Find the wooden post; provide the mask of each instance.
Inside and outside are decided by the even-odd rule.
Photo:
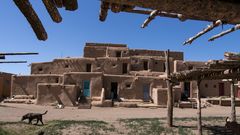
[[[167,50],[166,52],[165,50],[166,69],[167,80],[166,81],[168,90],[167,93],[168,93],[167,96],[168,94],[167,103],[167,123],[168,127],[172,127],[173,125],[173,97],[172,84],[170,80],[169,79],[170,71],[169,56],[169,50]]]
[[[235,91],[234,80],[232,80],[231,83],[231,122],[236,122],[236,115],[235,100]]]
[[[198,135],[202,135],[202,127],[201,112],[201,99],[200,90],[200,86],[201,80],[197,80],[197,123]]]

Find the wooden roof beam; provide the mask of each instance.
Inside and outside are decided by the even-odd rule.
[[[214,36],[209,39],[209,41],[214,41],[214,40],[224,36],[235,31],[239,30],[240,28],[240,24],[238,24],[236,25],[232,28],[222,32],[221,33]]]
[[[42,0],[49,14],[54,22],[59,23],[62,21],[62,18],[53,0]]]
[[[200,37],[205,34],[217,27],[221,25],[222,25],[222,21],[220,20],[216,20],[218,21],[214,21],[211,25],[206,26],[208,27],[204,29],[194,36],[190,38],[186,41],[182,44],[184,45],[191,44],[192,42]]]
[[[30,4],[29,0],[13,0],[16,5],[22,13],[26,18],[30,24],[36,35],[39,40],[43,40],[45,41],[48,37],[46,32],[43,26],[41,21],[35,11],[32,7],[31,2]]]

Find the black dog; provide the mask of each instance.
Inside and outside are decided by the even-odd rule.
[[[31,124],[32,124],[32,120],[36,119],[37,120],[36,125],[37,125],[39,121],[42,123],[43,126],[42,117],[42,116],[46,114],[48,111],[46,111],[46,112],[42,114],[40,113],[28,113],[23,116],[22,117],[21,121],[23,121],[27,119],[29,120],[28,123]]]

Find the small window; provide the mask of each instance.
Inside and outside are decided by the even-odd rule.
[[[117,65],[114,63],[111,65],[114,67]]]
[[[208,88],[208,84],[205,84],[205,88]]]
[[[59,83],[59,79],[57,77],[55,81],[57,83]]]
[[[66,63],[65,68],[69,68],[69,65],[67,64]]]
[[[218,86],[215,85],[212,87],[216,88]]]
[[[44,68],[40,67],[39,66],[38,71],[43,71],[43,69]]]
[[[163,65],[163,72],[166,72],[166,66],[164,62]]]
[[[155,62],[156,66],[158,63],[159,62]]]
[[[130,88],[131,86],[131,84],[126,84],[126,88]]]

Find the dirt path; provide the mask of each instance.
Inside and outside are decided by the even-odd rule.
[[[0,121],[19,121],[21,118],[21,116],[27,113],[32,112],[45,112],[43,111],[48,110],[47,116],[43,116],[45,121],[54,120],[99,120],[111,122],[118,120],[116,119],[135,118],[162,118],[166,116],[166,112],[167,112],[166,108],[151,109],[147,108],[102,108],[94,107],[91,109],[78,109],[74,107],[67,107],[63,109],[55,109],[54,107],[50,106],[27,105],[25,104],[11,104],[1,103],[0,106]],[[202,112],[203,116],[226,116],[230,115],[230,107],[213,106],[203,110]],[[195,117],[196,115],[196,109],[184,109],[174,108],[174,117]],[[240,116],[240,108],[236,108],[237,114],[237,116]]]

